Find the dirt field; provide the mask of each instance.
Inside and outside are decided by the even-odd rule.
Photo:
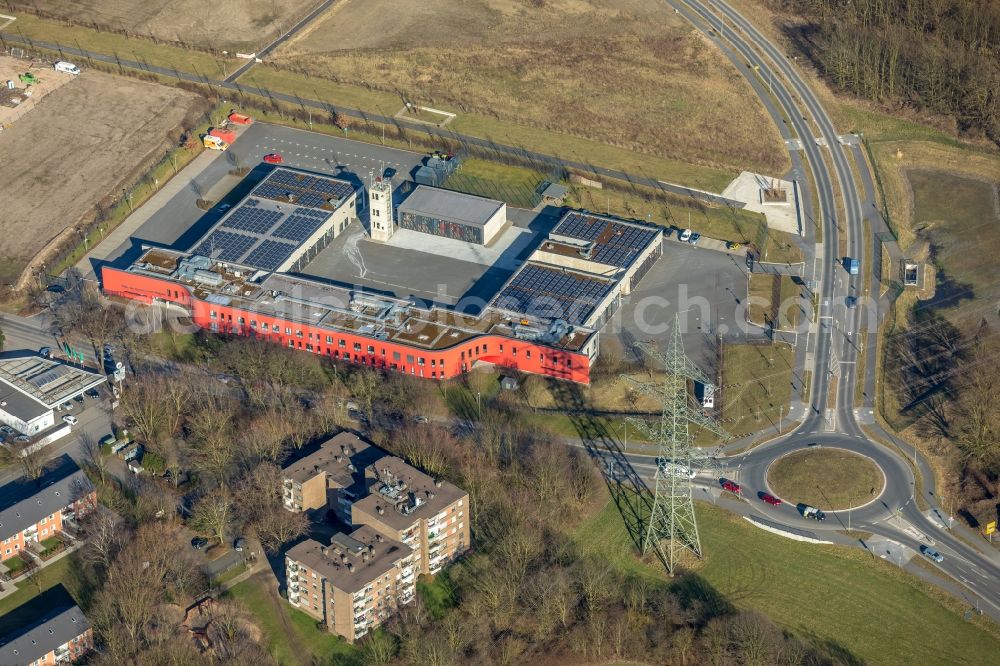
[[[254,49],[259,48],[304,15],[319,0],[218,0],[211,2],[196,0],[73,0],[7,0],[0,6],[4,11],[21,9],[87,26],[123,30],[167,41],[175,41],[212,49],[216,51]]]
[[[96,203],[133,178],[138,168],[167,149],[167,133],[178,126],[185,117],[200,115],[204,102],[196,95],[171,88],[86,70],[83,74],[47,96],[39,105],[0,134],[0,233],[4,238],[0,260],[0,283],[13,284],[25,265],[47,244],[93,210]]]
[[[15,58],[0,56],[0,84],[5,86],[0,91],[0,132],[26,114],[47,95],[74,78],[71,74],[56,71],[50,67],[31,63],[27,61]],[[19,80],[19,75],[29,72],[38,77],[39,82],[28,87]],[[8,90],[5,84],[9,79],[15,83],[15,90]],[[19,99],[17,105],[12,102]]]
[[[295,70],[404,95],[416,103],[459,113],[451,127],[462,132],[463,113],[491,117],[588,138],[642,152],[709,165],[759,169],[767,173],[781,173],[788,160],[776,130],[736,70],[710,44],[679,19],[666,5],[638,0],[549,0],[539,6],[528,0],[428,0],[403,4],[389,0],[344,0],[279,51],[275,63]]]

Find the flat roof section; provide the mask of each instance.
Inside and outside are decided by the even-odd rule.
[[[191,252],[217,261],[237,264],[265,271],[275,271],[318,230],[324,225],[343,201],[353,194],[355,188],[349,182],[333,178],[308,174],[285,168],[278,168],[271,172],[248,195],[229,211],[192,247]]]
[[[441,220],[472,226],[484,227],[505,204],[503,202],[454,191],[419,185],[397,208],[399,214],[406,213],[417,214]]]
[[[567,212],[549,236],[556,242],[560,236],[593,243],[594,247],[590,259],[595,262],[625,268],[631,265],[635,258],[639,255],[662,235],[662,230],[613,218],[577,211]]]
[[[492,306],[507,311],[542,319],[555,320],[561,319],[575,326],[581,326],[589,317],[595,308],[616,286],[615,281],[596,277],[573,271],[529,262],[522,267],[494,299]]]
[[[103,375],[78,368],[53,360],[33,355],[0,360],[0,384],[14,389],[50,409],[106,381]]]

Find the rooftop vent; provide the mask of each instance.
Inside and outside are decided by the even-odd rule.
[[[441,488],[443,484],[442,480],[438,479],[435,479],[434,483],[435,487],[440,488]]]
[[[377,514],[382,515],[384,515],[384,508],[380,505],[376,507],[376,510]]]

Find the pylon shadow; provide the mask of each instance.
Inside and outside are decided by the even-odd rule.
[[[617,437],[600,419],[593,415],[579,385],[570,382],[551,380],[549,386],[551,394],[572,423],[584,447],[600,471],[613,501],[622,517],[630,538],[638,551],[642,552],[646,530],[653,505],[653,496],[648,486],[626,457]]]

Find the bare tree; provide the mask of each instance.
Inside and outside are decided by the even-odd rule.
[[[227,532],[235,518],[232,497],[225,488],[215,490],[199,499],[194,505],[190,521],[190,525],[195,529],[208,534],[219,540],[220,545],[224,545]]]

